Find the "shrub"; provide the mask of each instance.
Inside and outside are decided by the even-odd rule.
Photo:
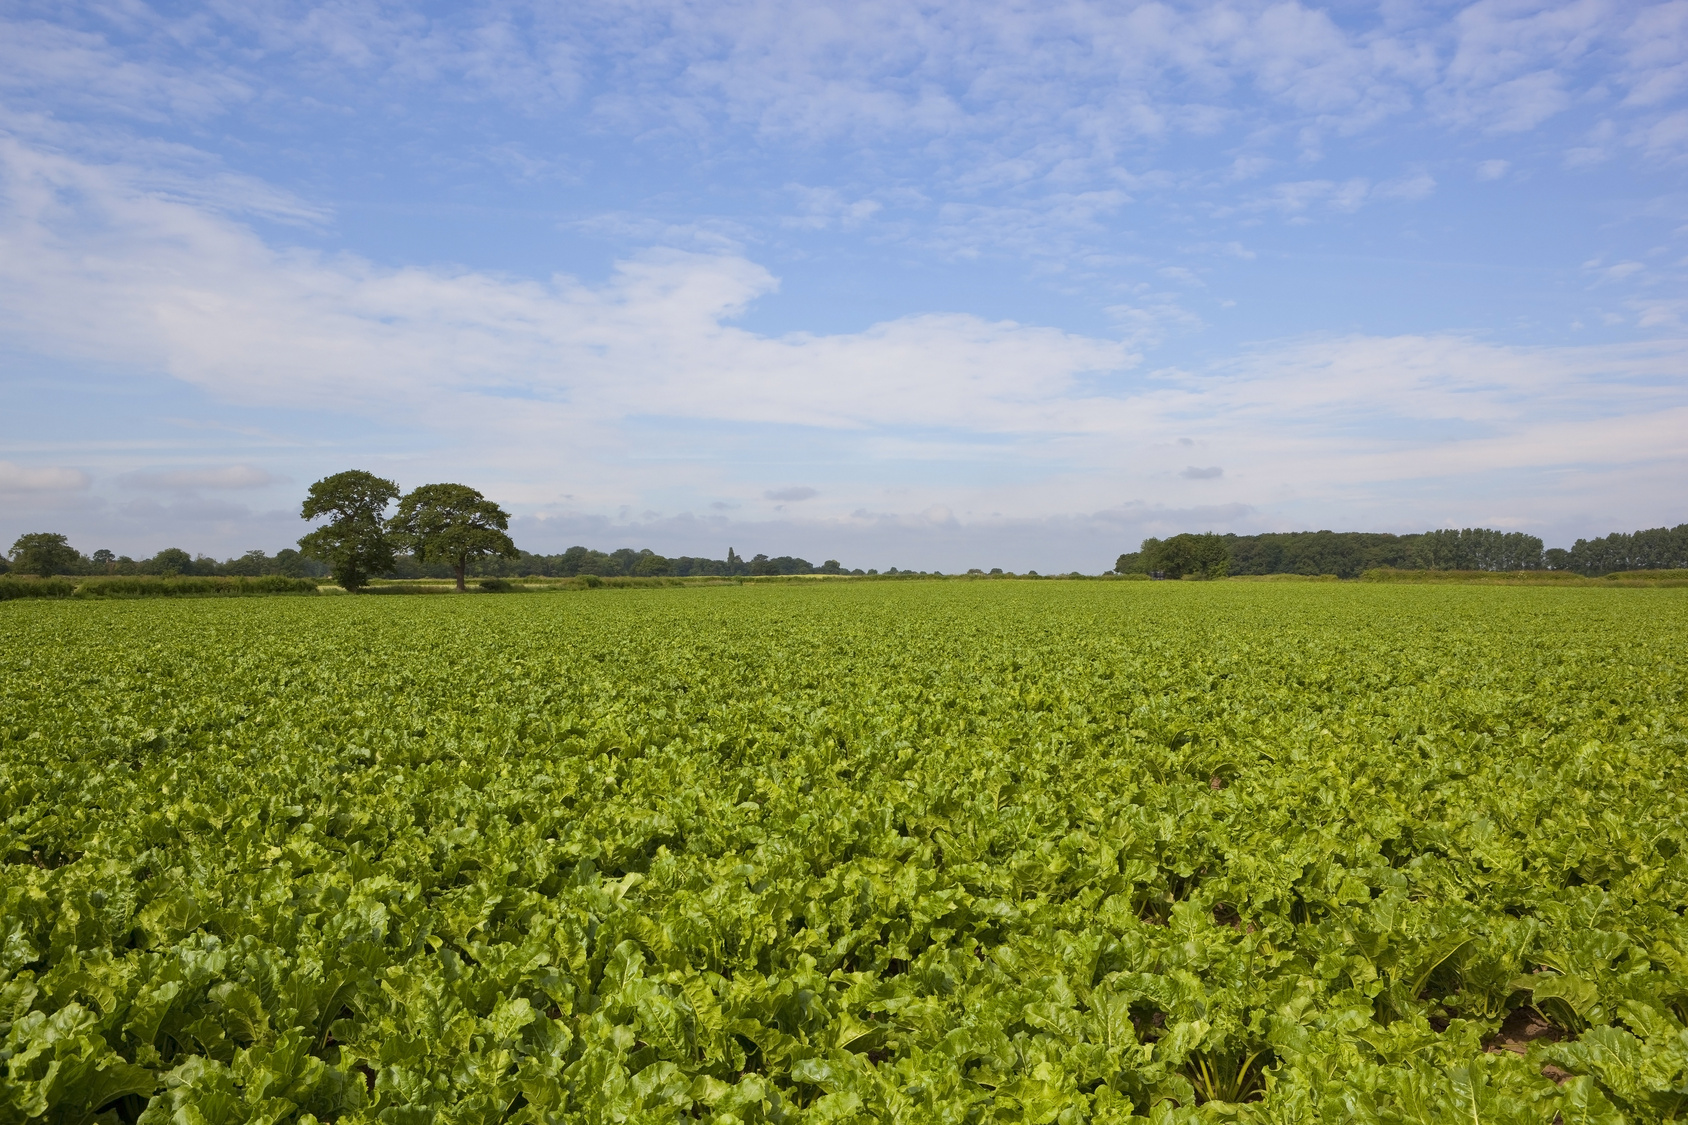
[[[85,580],[73,591],[78,598],[213,597],[276,595],[316,595],[317,587],[315,580],[272,575],[253,578],[239,577],[123,577]]]
[[[67,598],[72,596],[76,589],[75,583],[61,578],[37,579],[7,576],[0,578],[0,601],[30,598]]]

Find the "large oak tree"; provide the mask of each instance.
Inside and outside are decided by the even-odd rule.
[[[66,535],[55,533],[31,533],[20,536],[13,545],[11,555],[13,566],[21,573],[33,573],[43,578],[75,572],[82,556],[69,544]]]
[[[400,494],[396,483],[358,469],[329,476],[312,485],[300,513],[305,520],[331,516],[330,522],[298,540],[302,554],[327,564],[336,582],[352,593],[366,584],[371,576],[391,570],[394,565],[394,547],[383,520],[387,506]]]
[[[405,496],[388,526],[395,539],[409,547],[420,562],[432,558],[447,562],[454,569],[457,592],[465,591],[465,571],[470,558],[487,555],[516,556],[518,552],[506,532],[510,516],[476,490],[463,484],[441,483],[421,486]]]

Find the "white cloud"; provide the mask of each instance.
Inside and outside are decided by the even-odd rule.
[[[1376,197],[1409,201],[1418,201],[1429,197],[1434,191],[1437,185],[1435,179],[1427,173],[1422,171],[1379,184],[1373,193]]]
[[[8,335],[59,352],[164,371],[235,402],[289,404],[320,394],[338,406],[446,423],[505,415],[514,397],[527,424],[638,413],[832,427],[889,424],[956,425],[1010,431],[1048,426],[1047,405],[1087,372],[1122,369],[1134,361],[1122,344],[957,314],[904,317],[852,335],[764,337],[727,323],[777,284],[765,269],[739,256],[654,250],[621,263],[607,285],[593,289],[564,276],[542,284],[468,272],[381,269],[365,261],[272,249],[243,227],[200,209],[137,191],[110,171],[0,141],[8,209],[0,238],[0,311]]]
[[[570,138],[615,135],[656,160],[719,160],[775,151],[838,157],[847,168],[874,167],[882,182],[848,189],[795,187],[796,213],[766,217],[793,230],[867,230],[964,259],[1015,253],[1078,268],[1102,236],[1117,234],[1131,197],[1198,186],[1219,194],[1299,154],[1317,158],[1342,138],[1425,115],[1450,128],[1501,133],[1531,131],[1604,88],[1622,92],[1622,136],[1657,160],[1688,150],[1688,131],[1673,100],[1688,70],[1688,38],[1679,0],[1631,5],[1581,0],[1550,6],[1479,0],[1452,16],[1391,7],[1334,18],[1327,10],[1290,0],[1194,5],[1084,1],[1050,5],[811,1],[772,7],[763,0],[590,0],[561,9],[498,2],[427,11],[382,4],[211,5],[189,16],[140,4],[62,4],[55,19],[0,22],[0,88],[13,94],[10,118],[78,109],[116,121],[205,124],[235,108],[274,120],[365,118],[397,132],[420,106],[497,105],[501,115],[544,124],[545,142],[490,139],[451,159],[479,160],[522,184],[557,175],[584,182],[585,162],[560,161],[545,147],[560,126]],[[183,153],[131,154],[100,157],[145,166],[142,188],[187,201],[305,223],[326,222],[328,209]],[[1373,198],[1422,198],[1434,185],[1426,172],[1398,179],[1377,171],[1333,186],[1320,201],[1341,212]],[[583,221],[598,233],[636,239],[633,228],[689,228],[693,242],[733,250],[752,241],[745,230],[624,215]],[[915,182],[939,202],[928,229],[891,227],[892,190]],[[1178,173],[1149,172],[1174,145],[1218,135],[1223,141]],[[1611,145],[1591,141],[1566,155],[1572,166],[1607,158]],[[100,144],[89,130],[59,150],[88,154]],[[1293,191],[1271,205],[1297,211]]]
[[[1563,77],[1556,71],[1539,71],[1501,84],[1485,92],[1486,106],[1478,121],[1486,131],[1493,133],[1510,133],[1527,131],[1565,110],[1571,103],[1570,95],[1565,91]]]
[[[1524,130],[1562,110],[1568,102],[1559,68],[1567,68],[1587,55],[1604,36],[1617,29],[1607,0],[1577,0],[1545,8],[1509,0],[1481,0],[1462,9],[1452,23],[1457,47],[1432,95],[1443,114],[1457,121],[1497,132]]]
[[[92,479],[82,470],[67,467],[27,466],[0,459],[0,494],[13,493],[70,493],[88,490]]]
[[[1232,163],[1230,171],[1230,178],[1237,180],[1242,180],[1254,178],[1273,166],[1276,162],[1270,158],[1259,155],[1243,155],[1237,157]]]
[[[1663,328],[1681,332],[1688,329],[1688,300],[1653,300],[1639,303],[1635,307],[1639,310],[1638,325],[1643,328]],[[1615,314],[1607,314],[1606,323],[1622,323],[1623,319]]]
[[[174,65],[156,57],[131,57],[100,34],[36,20],[0,19],[0,89],[24,100],[50,91],[54,105],[80,106],[128,118],[157,122],[208,119],[254,95],[249,85],[222,65]]]
[[[1550,512],[1565,471],[1608,482],[1624,475],[1640,496],[1659,496],[1685,462],[1679,434],[1688,431],[1688,344],[1675,339],[1625,347],[1519,348],[1436,334],[1284,340],[1200,369],[1143,371],[1135,349],[1200,322],[1170,295],[1145,288],[1110,308],[1120,328],[1112,338],[960,314],[901,315],[856,332],[767,334],[744,327],[741,317],[779,281],[735,245],[706,252],[658,248],[627,256],[599,283],[561,275],[541,282],[467,269],[398,268],[268,242],[213,200],[176,193],[119,162],[81,160],[14,137],[0,141],[0,331],[11,345],[142,377],[162,373],[226,402],[360,414],[411,435],[412,451],[388,458],[408,472],[476,479],[525,516],[591,521],[615,510],[667,512],[646,525],[763,491],[777,446],[780,477],[815,481],[802,526],[840,536],[955,528],[955,542],[1044,521],[1077,520],[1100,536],[1154,526],[1147,501],[1243,526],[1296,500],[1366,520],[1389,495],[1408,513],[1439,480],[1513,480],[1512,512]],[[1357,178],[1285,184],[1261,205],[1296,211],[1354,207],[1385,188]],[[260,516],[238,506],[172,505],[158,518],[243,536]],[[1180,434],[1224,452],[1224,473],[1206,479],[1170,472]],[[1074,226],[1127,205],[1074,192],[1063,198]],[[159,488],[214,488],[176,475],[191,470],[152,466]],[[253,455],[254,472],[278,471]]]
[[[179,469],[160,469],[137,471],[125,475],[123,482],[126,486],[139,489],[181,491],[247,489],[264,487],[277,482],[278,478],[267,470],[249,465],[229,465]]]
[[[1363,205],[1372,187],[1367,179],[1358,177],[1341,182],[1324,179],[1288,182],[1275,185],[1271,192],[1248,205],[1249,209],[1275,209],[1290,215],[1298,215],[1321,203],[1333,210],[1344,212],[1354,212]]]
[[[1302,216],[1319,205],[1340,213],[1354,213],[1370,202],[1377,200],[1421,201],[1435,192],[1436,180],[1426,172],[1418,171],[1376,184],[1361,176],[1342,181],[1321,179],[1287,182],[1275,185],[1269,193],[1257,197],[1244,205],[1244,211],[1275,210],[1290,216]]]
[[[1688,3],[1478,1],[1448,10],[1327,10],[1291,0],[1057,5],[734,0],[590,0],[564,8],[498,3],[435,7],[330,2],[170,9],[74,1],[0,19],[0,327],[6,346],[137,378],[187,383],[219,402],[271,406],[286,443],[177,444],[71,470],[84,453],[17,446],[0,470],[4,515],[58,511],[130,534],[235,550],[299,533],[297,516],[182,495],[337,469],[361,439],[319,443],[301,413],[366,419],[399,449],[378,454],[400,479],[472,478],[536,520],[681,536],[690,513],[799,501],[779,480],[812,481],[802,519],[756,526],[843,548],[855,544],[1085,542],[1211,523],[1243,529],[1306,510],[1367,527],[1446,486],[1475,523],[1500,496],[1509,515],[1561,512],[1581,483],[1635,505],[1679,503],[1688,344],[1528,349],[1436,333],[1282,339],[1201,367],[1145,369],[1138,353],[1206,327],[1167,281],[1234,292],[1225,259],[1276,261],[1294,242],[1274,223],[1241,247],[1237,228],[1275,214],[1292,223],[1433,195],[1434,177],[1403,162],[1388,122],[1454,154],[1483,136],[1537,131],[1540,139],[1484,141],[1509,155],[1570,147],[1567,164],[1632,157],[1661,164],[1687,153]],[[348,246],[359,223],[325,203],[368,204],[321,151],[377,135],[428,159],[495,166],[500,185],[563,178],[591,189],[600,151],[697,177],[700,195],[753,183],[767,214],[713,218],[657,192],[595,217],[553,213],[538,221],[628,247],[602,279],[510,277],[489,269],[404,267],[264,237],[246,223],[294,223],[289,239]],[[780,282],[770,269],[808,229],[962,261],[1017,254],[1084,317],[1104,309],[1107,327],[1077,331],[927,309],[980,307],[958,286],[857,332],[753,331]],[[1611,320],[1680,335],[1688,310],[1666,298],[1633,301]],[[1665,276],[1619,242],[1590,280],[1634,287]],[[96,487],[128,483],[177,502],[103,501]],[[1479,180],[1511,177],[1505,159],[1476,164]],[[1218,476],[1189,476],[1193,458],[1225,461]],[[358,168],[396,178],[401,160]],[[1210,331],[1199,354],[1226,354]]]
[[[1151,347],[1174,335],[1192,331],[1202,326],[1201,318],[1183,306],[1175,294],[1153,291],[1146,286],[1139,286],[1128,301],[1108,306],[1104,311],[1135,347]]]
[[[1671,2],[1643,7],[1623,35],[1627,48],[1625,81],[1629,88],[1626,103],[1633,106],[1650,107],[1664,103],[1678,95],[1688,84],[1688,4],[1675,0]]]
[[[1688,111],[1677,111],[1654,121],[1637,130],[1636,139],[1649,156],[1668,157],[1679,155],[1688,150]]]
[[[1622,281],[1645,271],[1645,265],[1640,262],[1628,260],[1608,265],[1598,258],[1583,262],[1583,269],[1594,275],[1596,284]]]
[[[847,229],[858,227],[884,208],[877,200],[862,198],[851,200],[835,188],[813,187],[800,184],[791,184],[786,187],[797,199],[799,213],[783,220],[786,225],[811,229],[822,229],[837,225]]]

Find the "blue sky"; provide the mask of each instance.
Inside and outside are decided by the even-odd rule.
[[[1688,190],[1688,3],[1210,4],[1048,3],[158,4],[0,2],[0,540],[41,528],[138,556],[172,545],[219,555],[292,544],[303,490],[320,475],[357,466],[415,484],[462,480],[506,504],[525,548],[647,546],[670,554],[794,553],[864,566],[1100,570],[1146,535],[1191,530],[1513,528],[1564,546],[1576,537],[1688,521]]]

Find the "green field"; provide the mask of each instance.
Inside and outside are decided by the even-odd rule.
[[[1688,1117],[1688,590],[1284,583],[909,582],[586,591],[541,596],[4,603],[0,629],[0,1122],[343,1123],[1126,1121],[1646,1122]]]

